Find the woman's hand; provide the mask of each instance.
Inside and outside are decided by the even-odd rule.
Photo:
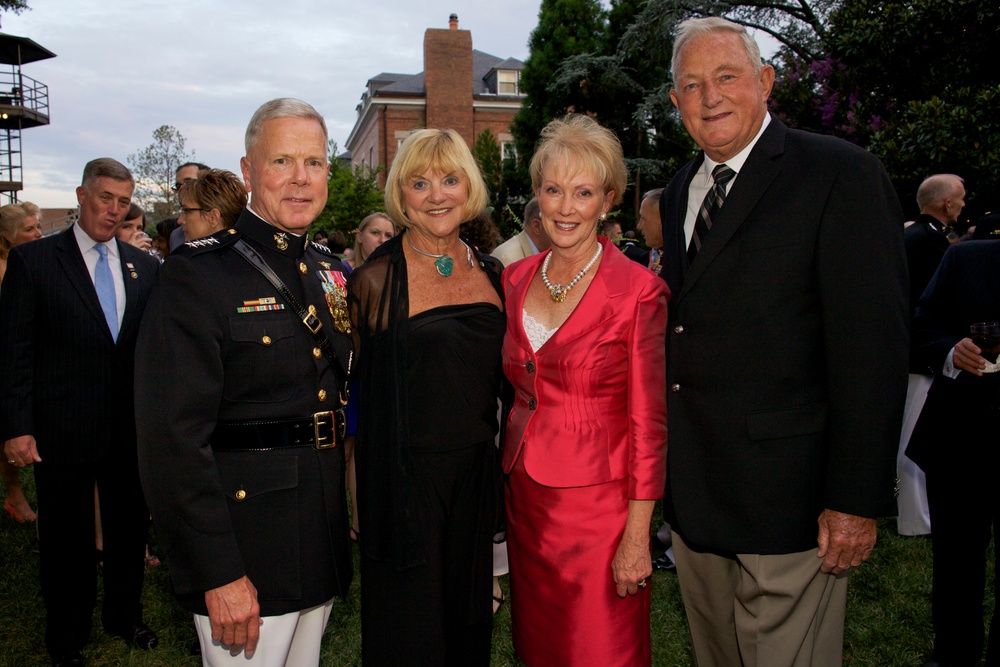
[[[636,595],[640,587],[645,588],[647,584],[647,579],[652,573],[652,568],[649,531],[655,501],[630,500],[625,530],[612,562],[613,579],[616,584],[618,597],[624,598],[628,595]]]

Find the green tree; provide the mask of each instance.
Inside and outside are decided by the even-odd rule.
[[[335,230],[343,232],[350,242],[361,220],[374,211],[384,210],[384,196],[379,188],[377,176],[382,166],[373,169],[360,164],[354,169],[336,159],[337,144],[330,140],[330,169],[327,201],[323,210],[310,227],[311,232],[321,230],[328,233]]]
[[[500,143],[488,128],[477,136],[472,152],[479,165],[489,193],[489,209],[494,223],[498,228],[503,239],[509,238],[521,230],[520,221],[516,216],[511,214],[510,205],[520,209],[527,200],[525,196],[512,195],[511,183],[519,184],[517,173],[517,160],[511,156],[502,159]],[[515,187],[514,192],[528,192],[530,188]]]
[[[173,216],[176,212],[179,203],[173,189],[176,170],[183,163],[194,160],[194,151],[188,153],[185,149],[185,138],[177,129],[169,125],[163,125],[153,131],[153,143],[141,150],[128,156],[127,162],[136,182],[134,198],[157,220]]]
[[[519,163],[524,172],[520,180],[525,181],[528,165],[540,132],[547,122],[563,115],[569,111],[563,100],[549,94],[549,88],[562,61],[569,56],[599,51],[606,26],[606,14],[598,0],[542,0],[538,24],[532,32],[529,40],[530,54],[521,73],[520,90],[526,97],[511,126],[515,138]]]
[[[0,11],[10,11],[16,14],[20,14],[23,10],[30,9],[26,0],[0,0]]]

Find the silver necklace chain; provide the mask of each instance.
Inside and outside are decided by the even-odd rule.
[[[435,259],[435,268],[440,275],[447,277],[451,275],[453,268],[453,258],[447,254],[433,254],[422,250],[418,248],[413,244],[409,233],[405,234],[408,243],[412,249],[420,254]],[[471,249],[462,239],[459,239],[465,248],[467,258],[470,268],[474,267]]]
[[[593,266],[602,254],[603,246],[598,242],[596,252],[590,260],[576,275],[567,285],[558,284],[554,285],[549,281],[547,270],[553,253],[550,251],[543,262],[541,272],[541,276],[544,284],[550,293],[550,298],[555,302],[560,303],[565,300],[569,292],[584,276]]]

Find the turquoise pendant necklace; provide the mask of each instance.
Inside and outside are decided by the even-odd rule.
[[[449,254],[432,254],[419,249],[412,243],[409,233],[405,234],[408,243],[413,250],[425,256],[430,257],[435,259],[434,265],[439,275],[447,277],[452,274],[454,266],[454,260]],[[467,260],[470,267],[474,266],[470,247],[460,239],[466,250]]]

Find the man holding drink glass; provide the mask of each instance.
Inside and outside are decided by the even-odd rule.
[[[1000,240],[954,244],[947,252],[917,306],[910,337],[914,358],[936,375],[907,449],[907,455],[925,471],[932,527],[933,573],[932,612],[935,633],[934,656],[926,665],[976,664],[981,655],[984,637],[983,598],[987,551],[997,515],[998,495],[995,474],[998,455],[996,428],[1000,411],[1000,375],[996,364],[1000,341]],[[986,664],[1000,660],[1000,631],[994,614]]]

